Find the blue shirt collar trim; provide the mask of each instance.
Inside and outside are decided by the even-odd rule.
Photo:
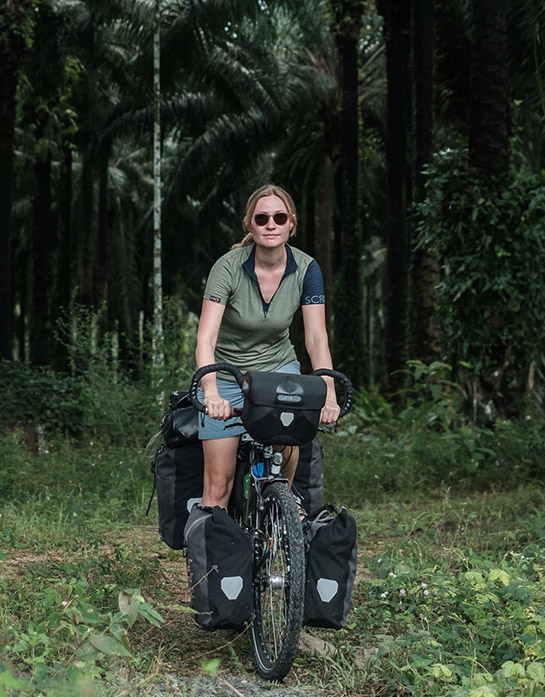
[[[245,262],[243,262],[242,266],[245,271],[251,278],[257,282],[257,277],[255,273],[255,259],[256,247],[253,243],[251,251]],[[286,244],[287,259],[286,264],[286,269],[284,275],[284,277],[296,271],[298,266],[290,246]]]

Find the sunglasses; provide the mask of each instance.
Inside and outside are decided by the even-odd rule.
[[[253,216],[253,220],[254,220],[257,226],[262,227],[266,226],[270,218],[272,217],[276,225],[281,226],[285,224],[288,220],[288,214],[283,212],[273,214],[272,216],[264,213],[257,214]]]

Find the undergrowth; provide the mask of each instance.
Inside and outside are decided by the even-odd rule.
[[[323,631],[323,636],[334,645],[335,655],[316,660],[311,672],[324,687],[334,678],[341,682],[346,693],[397,695],[411,694],[420,697],[522,697],[545,694],[545,548],[545,490],[528,485],[507,494],[478,495],[462,499],[444,491],[444,497],[406,506],[397,502],[370,507],[358,514],[359,530],[365,577],[357,583],[347,626],[335,636]]]
[[[545,460],[544,416],[530,406],[521,418],[483,426],[462,415],[463,394],[449,381],[448,366],[412,364],[410,388],[397,407],[363,390],[357,395],[356,407],[337,433],[320,436],[324,447],[324,499],[349,506],[358,520],[360,567],[346,628],[338,632],[314,630],[330,649],[320,656],[299,656],[293,672],[298,683],[326,689],[328,694],[433,697],[545,697],[545,490],[541,484]],[[69,428],[75,414],[69,400],[40,421],[40,412],[31,410],[5,423],[0,443],[0,697],[68,697],[148,694],[148,686],[166,670],[188,669],[187,646],[199,643],[202,631],[180,635],[179,613],[187,612],[159,564],[158,545],[167,560],[172,553],[157,540],[155,506],[151,518],[144,517],[152,484],[145,444],[158,428],[163,408],[135,384],[119,379],[110,382],[110,393],[85,402],[77,392],[78,409],[84,409],[78,433]],[[247,642],[242,635],[220,654],[204,651],[202,670],[250,671]],[[47,381],[20,387],[11,379],[11,404],[26,405],[21,392],[38,397],[43,386],[58,384],[49,376]],[[89,377],[81,390],[105,390],[108,375]],[[80,389],[62,377],[57,397]],[[25,368],[9,366],[3,370],[22,376]],[[137,405],[148,404],[139,420]],[[35,438],[29,438],[29,422],[33,425]]]

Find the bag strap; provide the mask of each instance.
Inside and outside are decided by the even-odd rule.
[[[148,504],[146,512],[146,516],[148,516],[150,511],[153,500],[156,490],[157,472],[156,467],[156,463],[158,458],[159,452],[163,450],[165,446],[161,445],[157,449],[153,460],[151,466],[151,471],[153,475],[153,486],[150,498]]]
[[[304,522],[305,527],[304,532],[306,545],[310,545],[311,542],[321,526],[325,525],[331,521],[339,513],[339,509],[333,504],[327,504],[319,509],[313,517]]]

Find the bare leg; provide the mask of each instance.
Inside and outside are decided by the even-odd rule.
[[[293,448],[290,446],[281,446],[274,449],[282,452],[284,459],[282,466],[282,476],[288,478],[291,487],[293,481],[299,458],[299,447],[295,446]]]
[[[202,440],[205,461],[204,480],[204,486],[202,504],[208,506],[219,506],[227,508],[233,484],[236,462],[236,458],[239,436],[221,439]]]

